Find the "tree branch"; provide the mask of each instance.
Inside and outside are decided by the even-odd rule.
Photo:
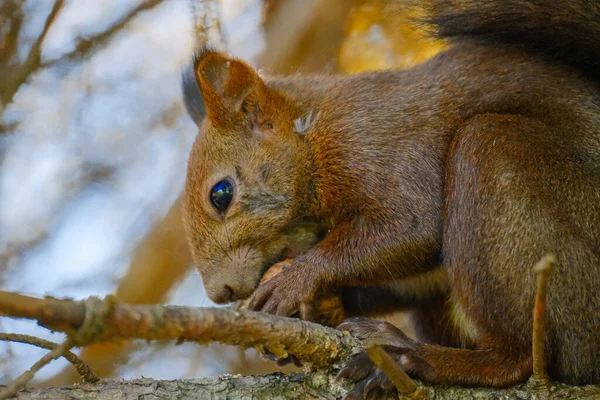
[[[17,90],[29,77],[33,73],[40,67],[41,57],[41,46],[52,24],[62,8],[64,4],[64,0],[56,0],[44,24],[43,30],[32,46],[24,63],[20,67],[8,65],[1,70],[3,78],[0,85],[0,102],[5,105],[11,102]]]
[[[139,5],[124,16],[108,29],[99,34],[84,38],[80,37],[75,49],[72,51],[55,60],[52,60],[41,64],[42,68],[48,67],[64,60],[69,60],[79,58],[83,56],[99,44],[105,43],[110,39],[143,11],[149,10],[160,4],[164,0],[145,0]]]
[[[228,375],[195,379],[167,380],[139,379],[127,381],[104,381],[99,384],[84,384],[58,388],[36,389],[27,389],[19,394],[18,399],[23,400],[38,399],[55,400],[68,398],[82,400],[86,399],[103,400],[130,399],[272,399],[340,399],[351,387],[344,382],[339,382],[325,370],[319,370],[309,373],[301,373],[285,375],[280,373],[256,376],[247,376],[243,377]],[[600,386],[575,387],[559,384],[551,384],[543,397],[539,391],[529,384],[524,384],[504,389],[418,386],[424,398],[443,400],[468,399],[520,400],[557,399],[600,399]],[[394,395],[383,397],[384,400],[410,399],[410,397]]]
[[[41,325],[53,330],[67,333],[77,346],[117,339],[171,340],[190,340],[202,343],[219,342],[225,344],[267,350],[279,358],[286,358],[289,354],[294,355],[304,362],[314,367],[331,367],[337,365],[363,348],[359,341],[337,330],[316,324],[291,318],[279,317],[263,313],[227,308],[202,308],[155,305],[140,305],[134,306],[117,303],[112,295],[105,301],[92,297],[84,301],[61,300],[52,298],[40,299],[9,292],[0,291],[0,315],[21,318],[35,319]]]
[[[131,306],[117,303],[112,295],[104,301],[97,298],[90,298],[83,301],[61,300],[53,298],[41,299],[0,291],[0,315],[21,318],[36,319],[40,325],[67,333],[74,344],[79,346],[100,341],[124,339],[167,340],[171,339],[190,340],[205,343],[216,341],[226,344],[269,351],[280,358],[294,355],[315,369],[309,372],[288,375],[274,374],[261,376],[237,377],[227,375],[211,378],[167,381],[143,379],[126,382],[105,381],[97,384],[25,391],[18,396],[23,399],[93,398],[98,400],[142,397],[165,398],[326,398],[340,398],[349,388],[348,383],[335,380],[333,370],[363,348],[359,341],[337,330],[301,320],[230,308],[201,308],[174,306],[148,305]],[[528,383],[505,389],[480,388],[440,387],[425,386],[416,381],[418,391],[403,398],[414,398],[416,392],[419,398],[454,399],[459,398],[534,399],[543,394],[546,398],[570,398],[591,399],[600,397],[600,386],[575,387],[553,383],[541,389],[536,384]]]
[[[14,57],[18,49],[18,36],[23,24],[22,0],[20,1],[6,1],[0,4],[0,23],[5,26],[9,27],[5,34],[0,37],[0,64],[8,64],[10,60]]]
[[[4,106],[12,101],[14,95],[23,83],[25,83],[30,76],[40,68],[46,68],[64,60],[70,60],[82,57],[88,53],[97,45],[106,42],[110,39],[132,20],[141,12],[154,8],[164,0],[146,0],[102,33],[85,38],[80,38],[74,50],[57,59],[42,63],[41,60],[41,47],[48,31],[58,15],[64,4],[64,0],[56,0],[51,11],[46,20],[42,32],[33,45],[25,62],[20,66],[10,66],[0,67],[0,74],[3,78],[0,82],[0,105]],[[0,126],[0,133],[4,133],[8,131],[10,127]]]

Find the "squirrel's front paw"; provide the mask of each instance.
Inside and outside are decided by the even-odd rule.
[[[375,399],[379,398],[384,394],[394,391],[394,385],[385,374],[374,365],[365,352],[357,355],[340,370],[337,376],[338,380],[344,378],[349,380],[355,384],[354,388],[344,396],[343,400],[358,399]]]
[[[263,285],[274,277],[281,273],[281,272],[289,267],[293,261],[293,259],[287,259],[271,266],[264,274],[259,283],[259,287]],[[235,303],[235,307],[239,309],[243,309],[254,310],[250,307],[254,299],[254,295],[250,295],[250,296],[244,299],[240,300]]]
[[[328,326],[335,327],[344,319],[345,315],[341,297],[341,290],[334,288],[323,288],[315,294],[306,296],[308,300],[299,303],[298,316],[302,319]],[[288,259],[272,266],[265,274],[260,282],[260,286],[254,294],[245,300],[238,302],[237,307],[247,309],[270,312],[265,306],[259,307],[257,297],[264,289],[263,287],[271,280],[291,267],[292,259]],[[295,316],[294,308],[288,316]],[[303,289],[303,293],[307,293],[312,290],[307,289]],[[284,296],[293,295],[293,293],[283,293]]]
[[[250,298],[247,304],[247,308],[251,310],[258,311],[284,316],[292,316],[299,313],[302,319],[309,319],[312,312],[312,307],[310,303],[317,289],[310,281],[301,277],[301,265],[292,265],[284,268],[258,287]]]

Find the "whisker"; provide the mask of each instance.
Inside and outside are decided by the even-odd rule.
[[[229,251],[232,251],[233,249],[233,244],[231,238],[231,237],[228,230],[227,225],[224,225],[225,232],[226,234],[226,238],[229,245]]]
[[[233,261],[226,250],[225,249],[220,243],[219,241],[213,233],[209,231],[207,231],[208,234],[211,238],[215,244],[230,261],[233,262]]]
[[[250,247],[249,245],[244,256],[244,258],[247,258],[251,250],[255,250],[254,249],[252,245]]]

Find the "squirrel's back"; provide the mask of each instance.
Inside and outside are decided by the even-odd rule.
[[[424,21],[432,27],[437,37],[453,41],[472,40],[510,46],[517,46],[533,53],[538,53],[553,57],[561,62],[574,66],[595,79],[600,79],[600,2],[595,0],[426,0],[424,6],[427,16]],[[397,7],[403,5],[403,0],[398,0]]]

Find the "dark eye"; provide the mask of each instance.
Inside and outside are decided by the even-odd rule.
[[[210,198],[211,202],[216,209],[221,212],[225,212],[229,206],[232,200],[234,192],[234,188],[232,183],[228,180],[222,180],[215,185],[212,189],[210,194]]]

